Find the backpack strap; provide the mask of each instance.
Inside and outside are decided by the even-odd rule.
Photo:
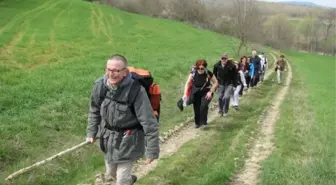
[[[139,80],[134,80],[132,84],[128,93],[128,96],[127,101],[124,101],[120,99],[121,95],[122,95],[122,91],[118,90],[117,91],[115,95],[114,95],[112,99],[106,96],[107,92],[107,89],[104,84],[102,84],[102,88],[100,92],[100,105],[104,99],[107,98],[112,100],[120,104],[128,105],[130,108],[132,113],[135,115],[134,103],[136,98],[137,97],[141,87],[141,84],[137,81]]]
[[[134,80],[129,92],[128,97],[128,104],[130,108],[132,113],[134,114],[132,115],[136,115],[135,112],[134,104],[135,100],[136,99],[141,88],[141,84],[136,80]]]

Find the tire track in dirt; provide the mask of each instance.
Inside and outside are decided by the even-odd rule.
[[[39,55],[33,54],[33,56],[32,55],[30,52],[28,55],[29,61],[36,61],[34,62],[24,66],[25,69],[33,69],[48,62],[52,57],[56,55],[58,48],[58,47],[55,40],[55,32],[53,28],[50,32],[49,37],[48,46],[49,50],[45,53]],[[68,6],[55,16],[53,22],[53,27],[55,28],[59,22],[60,17],[67,11],[69,10],[73,3],[73,1],[69,2],[67,3],[69,3]],[[53,4],[53,8],[54,7],[58,5],[58,3]],[[34,37],[36,32],[37,31],[35,31],[32,37]],[[30,44],[30,48],[31,47],[34,45]],[[32,56],[34,59],[35,60],[30,60],[32,59]],[[48,10],[51,8],[47,9]],[[42,13],[44,12],[39,12]]]
[[[104,34],[108,37],[108,41],[107,42],[108,44],[112,43],[113,39],[111,35],[112,31],[111,25],[109,20],[108,19],[103,13],[100,8],[98,8],[99,14],[99,18],[101,21],[103,26],[103,30]]]
[[[35,12],[41,10],[39,9],[43,9],[53,2],[55,1],[48,1],[35,8],[22,14],[20,14],[16,16],[9,22],[2,27],[0,29],[0,37],[3,32],[4,31],[8,28],[14,26],[15,24],[19,19],[28,17],[28,15]]]
[[[235,137],[232,142],[231,147],[230,146],[231,151],[235,151],[237,144],[238,143],[240,138],[245,132],[248,127],[247,125],[243,127]],[[266,70],[264,78],[265,80],[269,78],[269,77],[273,72],[272,68],[275,67],[276,60],[277,60],[274,55],[272,55],[273,57],[274,62],[270,68],[269,66],[267,70]],[[261,120],[262,118],[264,114],[264,112],[261,116]],[[260,82],[258,83],[262,83],[264,82]]]
[[[187,121],[181,124],[170,130],[162,137],[160,135],[160,158],[165,158],[170,156],[175,153],[186,143],[196,138],[200,135],[204,128],[196,129],[193,126],[193,117],[189,117]],[[155,160],[150,164],[145,164],[144,161],[137,161],[133,168],[133,174],[137,175],[138,179],[140,179],[146,175],[151,171],[155,169],[160,159]],[[211,103],[209,106],[208,122],[211,122],[218,118],[217,109],[218,107],[216,103]],[[98,174],[95,185],[114,185],[115,182],[106,183],[108,182],[103,182],[102,178],[103,174]],[[264,80],[268,79],[273,70],[268,70],[266,74]],[[248,92],[254,90],[250,90],[245,93],[246,94],[250,93]],[[210,125],[206,127],[211,127]],[[209,135],[212,133],[208,133]],[[80,184],[83,185],[85,184]]]
[[[14,26],[18,20],[23,19],[22,26],[23,27],[25,26],[35,18],[39,16],[40,14],[53,8],[57,5],[63,1],[49,1],[39,6],[32,10],[26,12],[15,17],[8,23],[1,28],[0,29],[0,35],[8,28],[10,28]],[[30,16],[31,15],[33,16]]]
[[[32,61],[33,53],[33,49],[36,41],[35,40],[36,33],[38,30],[39,29],[35,29],[35,30],[31,36],[30,36],[29,40],[25,46],[26,49],[27,47],[26,51],[27,49],[26,53],[27,51],[27,59],[28,61]]]
[[[97,28],[96,30],[97,25],[95,19],[95,13],[96,15],[93,5],[91,5],[91,9],[90,24],[90,29],[92,33],[92,34],[96,39],[97,35]]]
[[[24,65],[25,70],[26,69],[30,69],[28,70],[34,69],[39,66],[45,64],[50,61],[51,58],[56,55],[56,54],[58,50],[58,46],[56,43],[55,37],[55,33],[54,29],[51,29],[49,36],[48,43],[48,48],[45,53],[44,51],[42,54],[36,54],[28,53],[28,57],[30,60],[28,61],[32,61],[34,62]],[[55,28],[59,22],[59,19],[67,10],[68,12],[73,3],[73,1],[70,2],[67,3],[69,3],[68,6],[55,16],[53,22],[53,27]],[[56,6],[62,2],[64,2],[65,1],[60,1],[51,5],[43,11],[39,12],[38,14],[44,13],[44,12],[49,10]],[[38,16],[36,14],[35,16],[31,18],[30,22],[35,18]],[[33,61],[32,59],[33,57]]]
[[[48,63],[51,58],[57,53],[57,49],[58,49],[56,45],[55,44],[55,34],[53,30],[50,33],[49,41],[48,46],[49,44],[49,51],[47,51],[47,53],[39,55],[34,55],[34,61],[37,61],[35,62],[24,66],[25,69],[30,69],[30,70],[35,68],[41,65]]]
[[[71,2],[67,2],[69,3],[67,7],[58,14],[55,16],[53,23],[54,23],[54,27],[58,25],[56,24],[59,24],[59,18],[67,11],[68,11],[73,4],[74,1],[69,1]]]
[[[280,106],[284,99],[288,91],[292,76],[291,66],[288,63],[288,74],[287,74],[284,87],[278,92],[272,104],[268,109],[264,118],[260,124],[260,133],[257,140],[253,141],[253,145],[249,152],[249,157],[245,160],[244,164],[245,164],[243,169],[235,175],[234,175],[232,179],[231,185],[256,185],[258,182],[258,178],[260,173],[261,163],[264,160],[271,154],[274,148],[274,135],[275,125],[279,117],[280,113]]]
[[[4,60],[2,61],[4,62],[0,62],[0,64],[11,66],[15,66],[16,67],[21,68],[24,66],[16,60],[13,56],[13,52],[14,52],[13,48],[21,41],[23,36],[26,33],[24,32],[19,32],[8,44],[1,48],[0,49],[0,61]]]
[[[21,62],[16,60],[18,59],[15,59],[15,55],[14,53],[16,45],[20,42],[25,34],[28,30],[31,22],[37,17],[41,14],[53,8],[63,1],[60,1],[56,2],[50,1],[46,3],[28,12],[27,12],[22,15],[24,19],[20,27],[21,28],[17,35],[15,35],[13,39],[7,44],[0,48],[0,54],[6,63],[7,66],[14,66],[20,68],[26,68],[26,66],[20,63]],[[14,25],[15,24],[15,20],[10,23]],[[30,16],[29,17],[30,14],[34,14]],[[21,17],[17,18],[18,19]]]
[[[104,21],[104,16],[99,7],[95,7],[93,12],[93,16],[96,18],[97,22],[96,28],[97,26],[98,28],[98,32],[102,34],[103,35],[105,35],[108,39],[109,37],[109,36],[106,29]]]

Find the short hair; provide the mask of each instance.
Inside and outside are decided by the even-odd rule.
[[[254,50],[253,49],[252,54],[257,54],[256,50]]]
[[[205,59],[199,59],[201,60],[197,60],[195,64],[195,65],[197,68],[202,65],[206,68],[207,67],[207,63]]]
[[[125,68],[128,66],[128,62],[125,56],[119,54],[115,54],[111,56],[110,56],[108,60],[108,61],[111,60],[115,60],[122,61],[124,65],[124,69]]]

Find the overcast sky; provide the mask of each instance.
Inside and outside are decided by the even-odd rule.
[[[275,2],[284,1],[293,1],[308,2],[312,2],[319,5],[325,6],[332,7],[336,8],[336,1],[334,0],[262,0],[265,1]]]

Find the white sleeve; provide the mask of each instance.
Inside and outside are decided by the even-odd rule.
[[[244,87],[246,87],[247,86],[244,73],[240,70],[239,71],[240,77]]]

